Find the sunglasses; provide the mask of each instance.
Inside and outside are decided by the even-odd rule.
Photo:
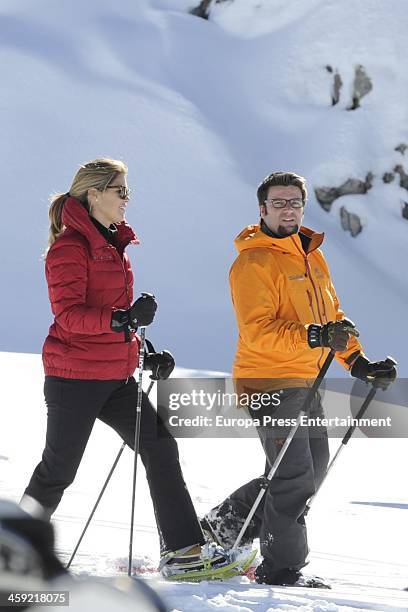
[[[130,198],[131,193],[131,189],[123,185],[114,185],[110,186],[107,186],[106,189],[116,189],[119,197],[123,200]]]

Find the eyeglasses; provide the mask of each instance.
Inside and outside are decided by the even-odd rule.
[[[267,204],[268,202],[276,209],[281,209],[285,208],[288,203],[292,209],[299,209],[303,207],[304,203],[301,198],[287,199],[280,198],[278,199],[271,199],[263,201]]]
[[[123,185],[110,185],[112,186],[107,186],[106,189],[117,189],[118,197],[124,200],[130,198],[131,193],[131,189]]]
[[[281,198],[277,199],[265,200],[265,204],[271,204],[275,208],[285,208],[286,204],[288,204],[292,208],[301,208],[305,205],[302,199],[303,198],[293,198],[290,200],[285,200],[285,198]]]

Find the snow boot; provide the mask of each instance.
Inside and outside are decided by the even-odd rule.
[[[35,518],[46,521],[50,521],[52,515],[56,508],[49,507],[45,507],[39,502],[31,496],[24,493],[19,503],[20,508]]]
[[[212,544],[213,542],[220,546],[222,546],[217,537],[216,531],[212,529],[211,525],[208,521],[206,517],[204,517],[199,519],[200,524],[206,543]]]
[[[245,519],[235,513],[231,504],[226,501],[219,506],[209,511],[204,517],[200,519],[200,522],[206,541],[215,542],[227,551],[232,548],[245,521]],[[245,547],[251,546],[255,535],[253,534],[255,522],[251,521],[241,541],[240,546]]]
[[[255,571],[255,581],[260,584],[266,584],[280,586],[288,586],[308,588],[320,588],[331,589],[331,587],[327,581],[317,576],[305,576],[297,569],[288,568],[272,572],[264,562],[259,565]]]

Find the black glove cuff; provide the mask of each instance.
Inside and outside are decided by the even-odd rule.
[[[369,360],[364,357],[361,354],[355,361],[350,369],[350,373],[352,377],[358,378],[362,380],[366,380],[368,370]]]
[[[311,348],[316,348],[322,346],[321,341],[322,326],[317,324],[312,324],[308,326],[308,343]]]
[[[360,350],[357,350],[355,351],[345,359],[345,363],[351,368],[354,363],[360,355],[361,355]]]
[[[111,324],[111,329],[116,332],[120,332],[124,330],[128,326],[130,325],[129,314],[128,310],[117,310],[112,313]]]
[[[151,358],[153,354],[148,352],[146,352],[144,358],[144,370],[148,371],[152,371],[153,370],[153,366]]]

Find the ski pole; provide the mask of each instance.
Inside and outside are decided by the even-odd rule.
[[[121,447],[110,470],[108,475],[102,488],[91,512],[75,547],[72,553],[69,561],[66,566],[66,570],[70,567],[89,525],[96,511],[102,497],[112,476],[118,462],[126,446],[126,442],[123,442]],[[151,390],[153,386],[155,381],[152,380],[145,395],[149,396]]]
[[[374,398],[379,387],[380,386],[373,381],[372,386],[355,418],[354,422],[348,429],[327,469],[325,474],[317,489],[306,505],[304,516],[308,514],[313,502],[326,479],[334,464],[349,441],[358,425],[357,422],[361,419]],[[385,361],[391,365],[397,365],[397,362],[393,358],[388,356]]]
[[[302,419],[307,412],[311,403],[327,372],[332,362],[335,355],[335,350],[331,349],[320,371],[313,384],[308,391],[301,410],[285,441],[268,474],[261,484],[261,488],[232,548],[233,552],[237,549],[247,528],[261,501],[285,454],[290,444],[298,429]]]
[[[134,523],[135,501],[136,487],[137,465],[140,437],[141,412],[142,408],[142,377],[144,368],[145,350],[145,338],[146,328],[141,326],[140,331],[140,346],[138,372],[137,382],[138,386],[136,412],[135,440],[134,441],[134,460],[133,475],[132,498],[131,510],[130,531],[129,546],[128,569],[128,576],[131,576],[133,553],[133,539]]]

